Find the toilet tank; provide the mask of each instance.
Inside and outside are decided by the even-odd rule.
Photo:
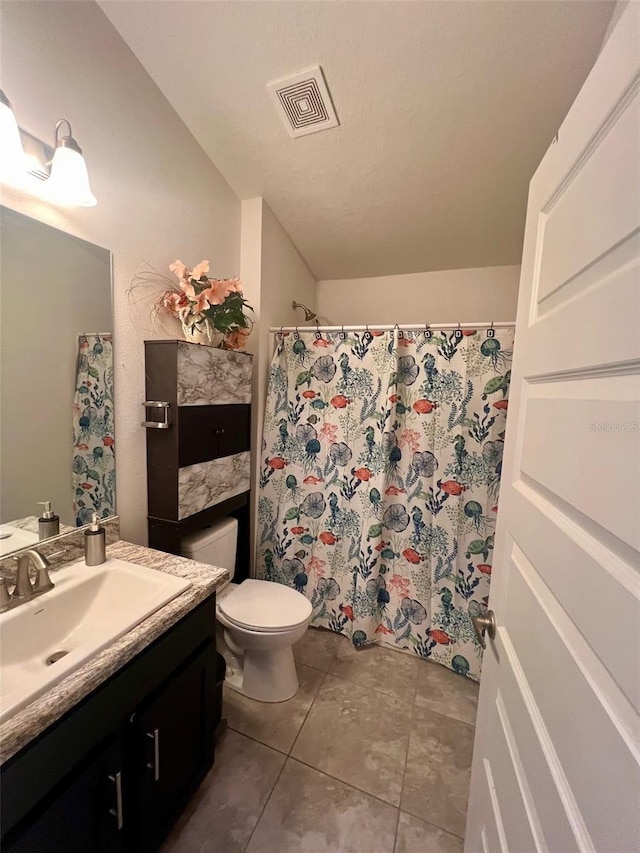
[[[232,580],[235,572],[238,523],[236,518],[227,518],[185,536],[182,540],[182,552],[184,556],[202,563],[208,564],[227,569]]]

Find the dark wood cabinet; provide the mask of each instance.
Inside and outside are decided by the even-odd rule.
[[[2,767],[1,829],[3,853],[149,853],[158,849],[181,811],[214,762],[216,720],[220,717],[215,629],[215,596],[211,596],[57,723]]]
[[[139,853],[156,850],[167,833],[176,816],[193,792],[194,780],[200,780],[213,760],[213,730],[215,683],[214,658],[205,651],[172,678],[137,711],[131,720],[129,737],[131,745],[132,770],[131,777],[131,799],[137,815],[134,849]]]
[[[54,791],[43,803],[36,817],[23,829],[19,828],[2,841],[2,849],[7,853],[33,853],[40,850],[55,853],[125,853],[124,804],[122,793],[124,762],[123,736],[116,736],[98,749],[60,790]]]
[[[247,405],[221,405],[219,406],[197,406],[180,407],[177,414],[179,439],[178,445],[179,468],[224,457],[250,450],[251,407]]]

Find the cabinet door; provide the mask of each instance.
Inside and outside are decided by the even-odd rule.
[[[181,406],[178,410],[178,465],[182,467],[230,455],[250,448],[250,431],[251,409],[250,405],[239,405]]]
[[[41,850],[50,853],[120,853],[125,850],[124,839],[126,817],[122,795],[123,775],[123,758],[122,737],[111,741],[90,758],[40,805],[23,823],[24,829],[19,824],[2,842],[2,853],[34,853]]]
[[[132,775],[132,796],[137,814],[136,837],[132,849],[139,853],[157,849],[181,810],[212,764],[214,744],[215,648],[211,642],[188,664],[168,680],[132,718],[131,731],[131,753],[134,764]]]

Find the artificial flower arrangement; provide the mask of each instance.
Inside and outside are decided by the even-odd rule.
[[[242,284],[238,278],[218,279],[209,277],[210,262],[204,259],[191,270],[182,261],[177,260],[168,267],[178,278],[178,286],[170,288],[161,295],[157,304],[158,309],[162,308],[180,320],[187,340],[205,336],[212,344],[216,332],[223,336],[221,347],[235,350],[244,348],[254,322],[245,314],[245,308],[254,311],[242,295]]]
[[[225,349],[236,350],[244,348],[253,327],[253,321],[245,312],[254,310],[243,297],[242,284],[238,278],[218,279],[209,276],[210,263],[206,259],[190,270],[181,260],[177,260],[168,268],[177,278],[177,284],[150,266],[144,267],[135,274],[127,295],[133,301],[138,301],[137,293],[143,293],[153,287],[157,290],[159,284],[164,289],[155,297],[151,309],[152,323],[162,326],[161,317],[165,315],[175,318],[181,323],[185,339],[192,342],[213,344]]]

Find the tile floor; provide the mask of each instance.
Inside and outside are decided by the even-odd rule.
[[[354,648],[345,638],[321,629],[310,629],[295,649],[301,688],[294,698],[282,704],[257,703],[227,689],[224,712],[229,728],[218,744],[215,765],[166,841],[162,853],[435,853],[462,853],[478,686],[436,664],[382,647]]]

